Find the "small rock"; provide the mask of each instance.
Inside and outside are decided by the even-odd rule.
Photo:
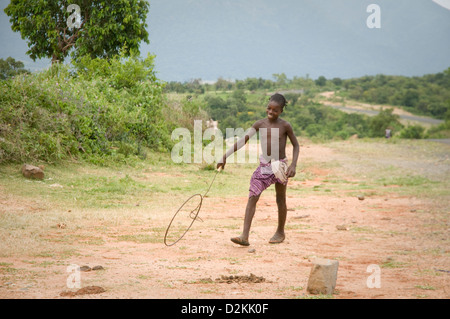
[[[346,226],[344,225],[336,225],[336,229],[339,230],[345,231],[348,230]]]
[[[306,215],[295,216],[292,218],[297,219],[301,219],[306,218],[310,216],[309,214],[304,214]]]
[[[90,267],[86,265],[84,266],[82,266],[80,267],[80,271],[87,272],[92,270],[91,267]]]
[[[59,223],[58,222],[57,227],[61,229],[64,229],[68,226],[64,223]]]
[[[254,253],[257,251],[253,248],[252,248],[247,251],[250,253]]]
[[[21,171],[24,177],[31,179],[37,179],[42,180],[44,179],[44,175],[43,166],[42,168],[27,164],[24,164],[22,167]]]
[[[314,260],[313,264],[309,278],[307,287],[307,291],[312,294],[326,294],[328,295],[333,294],[336,285],[338,268],[338,261],[319,258]]]
[[[363,199],[364,201],[365,197],[364,195],[360,195],[359,194],[358,199],[362,201]]]
[[[95,266],[91,269],[95,271],[98,270],[104,270],[104,268],[100,265],[96,265],[98,266]]]

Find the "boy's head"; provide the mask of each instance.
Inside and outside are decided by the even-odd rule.
[[[287,102],[285,98],[282,94],[276,93],[270,97],[269,103],[273,102],[278,104],[281,107],[282,111],[287,104]]]
[[[269,101],[269,103],[267,107],[267,113],[269,120],[277,120],[279,116],[283,113],[283,110],[287,103],[286,100],[283,95],[277,93],[273,95],[272,95]]]

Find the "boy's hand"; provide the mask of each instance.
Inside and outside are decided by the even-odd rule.
[[[223,162],[219,162],[216,167],[219,171],[219,167],[221,170],[224,170],[226,162],[224,159]]]
[[[287,170],[287,176],[288,178],[293,177],[296,175],[296,166],[294,165],[290,165]]]

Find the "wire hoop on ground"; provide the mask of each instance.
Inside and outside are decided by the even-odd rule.
[[[203,204],[203,200],[208,193],[211,187],[214,182],[217,175],[221,170],[223,168],[219,168],[215,174],[207,190],[204,195],[198,194],[193,195],[190,197],[181,205],[172,218],[166,230],[164,238],[164,244],[167,246],[173,246],[183,238],[190,229],[196,220],[202,221],[198,215]],[[190,211],[189,216],[192,220],[189,225],[179,238],[171,243],[167,243],[167,237],[170,229],[176,217],[184,207],[196,197],[200,197],[200,202],[195,208]]]

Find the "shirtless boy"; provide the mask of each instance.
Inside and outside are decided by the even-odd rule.
[[[267,117],[256,122],[252,126],[245,136],[234,144],[226,153],[223,157],[222,161],[217,164],[217,168],[225,169],[226,159],[232,154],[245,145],[252,136],[260,131],[260,141],[263,150],[266,149],[260,157],[260,165],[253,174],[250,183],[250,189],[248,202],[246,208],[242,235],[230,239],[232,242],[243,246],[249,246],[249,233],[251,225],[255,212],[257,203],[260,197],[261,193],[271,185],[275,183],[276,196],[276,200],[278,208],[278,226],[276,231],[269,243],[275,244],[283,242],[285,238],[284,228],[287,214],[286,195],[287,179],[296,175],[296,166],[299,154],[299,144],[293,132],[291,125],[286,121],[279,118],[287,102],[282,94],[277,94],[272,95],[266,109]],[[293,146],[293,157],[291,165],[287,166],[286,149],[286,144],[288,136]],[[267,134],[261,134],[263,132]]]

